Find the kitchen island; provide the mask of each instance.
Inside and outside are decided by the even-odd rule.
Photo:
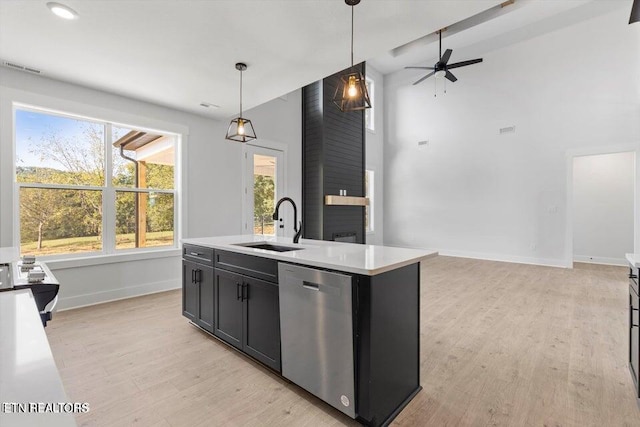
[[[262,363],[352,418],[368,425],[387,425],[421,389],[419,375],[420,261],[438,254],[434,251],[302,239],[295,245],[291,239],[256,235],[183,239],[183,315],[200,328]]]

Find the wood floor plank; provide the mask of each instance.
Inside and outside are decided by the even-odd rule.
[[[420,371],[423,388],[391,425],[404,426],[640,426],[640,410],[635,402],[627,362],[627,281],[625,268],[579,264],[573,270],[438,256],[422,264],[421,279]],[[77,415],[79,426],[141,425],[192,426],[332,426],[357,424],[346,416],[257,363],[194,327],[181,314],[181,292],[173,291],[57,313],[46,331],[67,392],[73,401],[90,401],[91,412]]]

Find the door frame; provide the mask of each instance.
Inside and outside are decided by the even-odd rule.
[[[638,169],[640,158],[640,144],[634,143],[619,144],[571,149],[567,150],[565,154],[567,175],[566,173],[566,214],[564,263],[566,268],[573,269],[573,239],[574,235],[573,218],[574,209],[573,208],[573,164],[574,158],[587,156],[611,154],[630,152],[635,153],[634,180],[634,253],[640,249],[640,221],[638,207],[638,202],[640,199],[640,174],[638,174]]]
[[[242,234],[253,234],[249,228],[245,228],[245,221],[247,221],[249,208],[247,201],[248,182],[247,178],[248,174],[248,157],[249,147],[253,147],[261,149],[274,150],[282,153],[282,178],[281,191],[282,195],[278,194],[277,198],[288,194],[288,160],[287,145],[274,141],[261,139],[259,142],[254,140],[250,143],[243,144],[242,149],[242,211],[241,226]],[[291,223],[290,214],[285,209],[283,217],[285,224]],[[293,237],[293,232],[289,233],[289,230],[285,228],[283,235],[288,236],[289,234]],[[276,228],[276,237],[278,234]]]

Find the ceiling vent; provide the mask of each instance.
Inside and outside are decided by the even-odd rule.
[[[511,126],[507,127],[501,128],[499,130],[499,134],[501,135],[506,134],[515,133],[515,126]]]
[[[28,72],[34,74],[43,74],[40,70],[33,68],[14,63],[15,62],[5,61],[1,61],[1,64],[6,67],[14,69],[21,71]]]

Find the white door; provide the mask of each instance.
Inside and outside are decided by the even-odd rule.
[[[245,186],[244,217],[243,234],[258,234],[284,236],[284,229],[279,227],[278,223],[271,218],[277,201],[284,196],[284,155],[283,151],[246,144],[245,149]]]

